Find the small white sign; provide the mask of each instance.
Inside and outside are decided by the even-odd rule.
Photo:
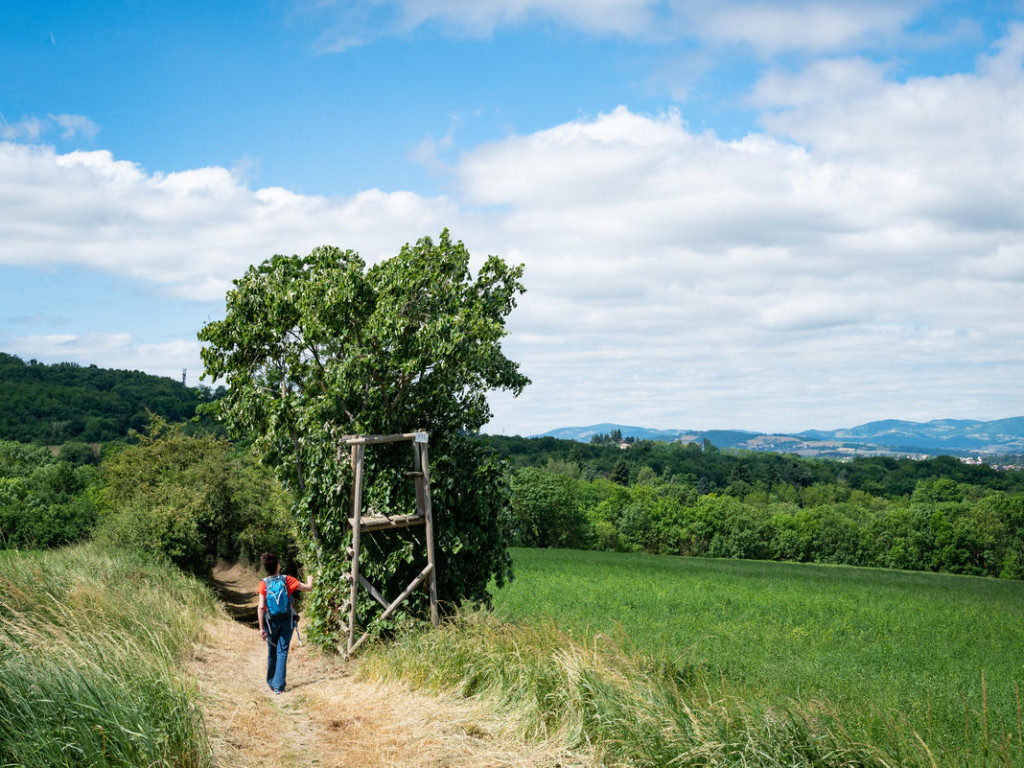
[[[415,442],[424,444],[428,443],[428,433],[421,431],[415,432]]]

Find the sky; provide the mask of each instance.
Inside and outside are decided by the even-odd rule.
[[[28,359],[140,370],[200,384],[199,328],[223,316],[225,293],[250,264],[326,244],[358,250],[370,263],[396,254],[404,244],[449,228],[481,264],[490,253],[524,265],[526,291],[509,320],[504,350],[533,382],[518,398],[496,393],[488,433],[522,434],[606,422],[661,428],[790,431],[847,427],[878,419],[1003,418],[1024,414],[1024,3],[845,0],[362,0],[271,0],[79,2],[0,1],[0,350]]]

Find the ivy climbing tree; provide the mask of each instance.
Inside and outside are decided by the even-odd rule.
[[[440,600],[450,608],[466,601],[486,602],[488,582],[503,583],[510,576],[509,561],[498,518],[507,498],[501,465],[472,435],[491,418],[486,394],[498,388],[519,394],[529,381],[501,349],[506,320],[522,290],[522,267],[491,256],[473,277],[468,250],[443,230],[437,242],[426,236],[397,255],[369,267],[355,251],[319,246],[306,257],[277,255],[248,270],[228,293],[225,319],[206,324],[199,333],[206,377],[227,382],[228,396],[211,405],[235,436],[246,437],[291,490],[306,563],[318,563],[319,576],[307,607],[309,635],[327,645],[335,641],[346,619],[341,610],[348,593],[341,576],[349,571],[351,465],[339,442],[346,435],[400,433],[422,428],[431,434],[431,473]],[[365,537],[359,570],[387,595],[395,596],[421,567],[423,548],[419,528],[400,533],[380,533]],[[413,486],[403,474],[412,467],[408,443],[368,449],[365,497],[366,514],[404,514],[413,511]],[[396,620],[407,620],[425,610],[425,595],[418,593]],[[367,623],[379,607],[369,599],[358,606],[361,622]]]

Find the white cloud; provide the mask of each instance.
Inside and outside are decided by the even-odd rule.
[[[0,121],[0,139],[5,140],[26,140],[33,141],[38,140],[47,128],[47,124],[42,120],[36,117],[26,117],[14,123],[10,123],[5,120]]]
[[[0,143],[0,264],[36,266],[78,264],[160,284],[181,295],[197,299],[218,299],[247,266],[278,252],[307,252],[322,243],[341,243],[359,249],[371,260],[393,252],[403,243],[457,221],[454,206],[444,198],[427,199],[410,192],[386,193],[372,189],[344,199],[299,195],[281,188],[249,189],[228,169],[213,167],[168,174],[149,173],[132,162],[117,160],[107,151],[58,153],[51,147],[7,143]]]
[[[892,3],[864,2],[739,2],[722,4],[712,3],[698,7],[694,16],[702,38],[712,42],[749,44],[764,54],[769,55],[788,50],[803,50],[813,52],[835,51],[892,41],[901,36],[905,27],[918,15],[922,3],[910,2]]]
[[[461,121],[460,116],[456,114],[451,116],[450,124],[446,133],[439,140],[432,135],[424,136],[409,152],[408,159],[422,166],[435,175],[448,175],[452,170],[450,164],[444,159],[445,155],[451,152],[455,144],[455,133]]]
[[[51,114],[47,118],[62,129],[61,138],[66,141],[80,135],[88,139],[93,139],[100,129],[97,124],[85,116],[73,114]]]
[[[869,97],[883,87],[886,67],[866,59],[855,57],[842,59],[827,59],[816,61],[796,75],[776,70],[770,70],[760,78],[749,100],[751,106],[775,110],[783,108],[804,108],[831,99],[846,100]]]
[[[401,24],[407,31],[436,20],[459,33],[475,35],[487,35],[497,27],[545,17],[590,31],[636,34],[650,30],[659,3],[649,0],[485,0],[469,3],[458,0],[399,0],[395,4],[400,10]]]
[[[657,0],[476,0],[371,0],[359,3],[307,3],[307,8],[333,16],[332,32],[323,39],[323,50],[336,52],[380,36],[410,33],[429,25],[453,36],[486,37],[501,28],[535,22],[552,23],[590,33],[645,40],[699,39],[712,44],[745,44],[766,55],[792,50],[816,52],[847,50],[860,46],[888,43],[904,35],[905,28],[919,15],[927,0],[897,3],[874,0],[763,1]]]
[[[195,297],[215,298],[246,266],[275,252],[304,252],[323,241],[358,249],[371,258],[394,253],[401,243],[449,225],[475,254],[497,253],[526,264],[527,293],[511,319],[507,350],[535,382],[519,401],[497,398],[495,429],[526,432],[608,420],[661,426],[784,429],[847,426],[874,418],[995,417],[1017,415],[1024,395],[1024,316],[1019,311],[1024,235],[1024,76],[1020,66],[1022,30],[1016,27],[975,72],[895,83],[884,70],[860,59],[825,60],[798,72],[767,74],[750,98],[763,110],[764,131],[731,141],[691,130],[681,112],[642,116],[625,108],[476,147],[452,164],[452,199],[370,190],[345,199],[301,195],[279,188],[251,190],[223,167],[157,175],[103,152],[59,154],[49,148],[0,143],[0,262],[10,264],[79,264],[158,283]],[[100,345],[78,337],[31,344],[92,350]]]

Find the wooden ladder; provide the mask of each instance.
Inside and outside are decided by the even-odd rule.
[[[437,577],[436,573],[428,453],[428,435],[424,430],[404,434],[351,436],[343,439],[342,444],[348,446],[354,474],[352,496],[352,515],[348,521],[352,531],[352,545],[348,552],[351,559],[351,573],[346,580],[350,582],[348,638],[346,655],[350,656],[369,635],[368,627],[357,640],[356,631],[358,589],[361,585],[372,597],[384,607],[384,612],[377,620],[382,621],[390,617],[424,580],[428,579],[431,621],[436,627],[439,621],[437,602]],[[419,526],[425,526],[427,564],[397,598],[390,602],[366,579],[359,572],[360,534]],[[413,458],[413,471],[405,473],[415,482],[416,514],[388,516],[362,516],[365,448],[369,446],[403,441],[411,442]]]

